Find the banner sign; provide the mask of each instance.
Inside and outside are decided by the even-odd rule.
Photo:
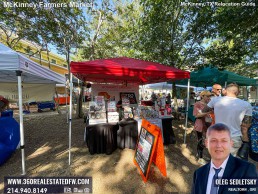
[[[44,193],[48,194],[55,193],[92,193],[92,177],[30,177],[22,176],[20,177],[4,177],[4,193]]]
[[[146,182],[148,178],[149,173],[152,162],[156,165],[162,174],[162,175],[166,177],[167,176],[166,172],[166,168],[164,150],[162,137],[160,128],[144,119],[142,121],[142,125],[135,152],[134,161],[134,163],[138,168],[142,177],[143,181]]]
[[[143,127],[142,126],[140,133],[139,140],[136,151],[135,158],[135,159],[139,165],[140,168],[143,175],[146,176],[147,174],[148,167],[150,163],[151,152],[152,152],[155,136],[153,135],[149,132]]]
[[[31,84],[23,83],[22,86],[22,93],[23,103],[28,102],[33,102],[48,101],[52,101],[55,93],[55,84]],[[10,101],[11,103],[14,102],[19,102],[18,85],[17,83],[0,83],[1,92],[0,94]]]

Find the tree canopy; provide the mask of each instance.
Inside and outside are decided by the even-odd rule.
[[[42,50],[48,50],[49,45],[54,45],[57,49],[68,57],[72,48],[78,48],[76,55],[76,60],[89,60],[101,58],[124,56],[154,61],[184,69],[193,70],[208,66],[212,66],[233,71],[240,74],[253,77],[258,68],[258,47],[257,40],[258,26],[257,22],[258,12],[255,3],[244,3],[238,0],[234,4],[220,3],[208,3],[204,1],[197,3],[186,3],[179,0],[172,1],[158,0],[137,0],[133,1],[109,0],[96,1],[84,0],[89,6],[43,7],[32,8],[24,7],[4,7],[4,3],[0,3],[0,29],[5,36],[1,36],[0,40],[12,48],[17,47],[20,39],[26,39],[40,45]],[[54,1],[69,4],[70,0]],[[30,3],[30,0],[24,0],[23,3]],[[43,2],[53,2],[47,0]]]

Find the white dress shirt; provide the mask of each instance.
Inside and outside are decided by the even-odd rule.
[[[215,171],[214,168],[217,169],[222,168],[219,173],[218,176],[220,179],[223,176],[225,168],[229,158],[229,155],[225,160],[221,165],[222,166],[216,167],[215,166],[212,161],[211,161],[209,173],[207,185],[206,192],[206,194],[210,194],[211,185],[212,185],[213,176],[215,175]]]

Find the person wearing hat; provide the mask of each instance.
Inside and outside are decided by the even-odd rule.
[[[205,90],[200,93],[201,100],[195,103],[194,106],[193,114],[196,118],[194,126],[194,130],[196,131],[198,141],[197,148],[198,163],[202,164],[202,165],[206,164],[206,162],[203,158],[203,151],[204,147],[203,144],[202,139],[206,132],[208,127],[206,124],[205,118],[209,116],[209,112],[203,113],[204,106],[205,108],[210,100],[210,98],[212,94],[211,92]]]
[[[7,99],[0,95],[0,118],[1,116],[1,112],[2,112],[9,107],[9,101]]]

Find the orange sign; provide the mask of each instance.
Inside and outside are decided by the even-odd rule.
[[[143,119],[142,121],[142,125],[140,134],[138,140],[135,153],[134,160],[135,165],[137,166],[144,181],[145,182],[147,181],[150,168],[152,162],[156,165],[162,174],[162,175],[166,177],[167,176],[166,172],[166,168],[164,150],[162,136],[161,131],[159,127]]]

